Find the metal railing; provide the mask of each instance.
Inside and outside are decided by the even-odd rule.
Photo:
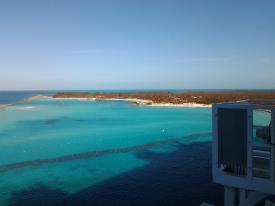
[[[212,156],[212,169],[213,181],[217,183],[232,187],[245,189],[275,195],[275,105],[254,104],[247,101],[242,101],[244,102],[232,103],[214,104],[212,109],[213,115],[212,121],[213,129]],[[231,162],[230,157],[225,161],[220,161],[221,154],[224,155],[222,148],[226,148],[229,153],[232,149],[232,155],[234,155],[234,146],[231,145],[232,148],[228,149],[225,144],[220,146],[220,141],[224,140],[218,136],[223,134],[219,132],[221,128],[219,124],[219,119],[224,117],[218,114],[219,109],[227,110],[246,110],[246,128],[246,137],[245,152],[240,155],[246,155],[246,163],[241,165],[241,171],[238,165],[234,165],[234,158]],[[260,120],[258,126],[258,121],[253,121],[253,115],[256,110],[261,110],[269,113],[267,121],[270,117],[270,122],[263,120],[263,126]],[[269,126],[269,137],[266,142],[265,139],[258,139],[255,141],[258,136],[256,129],[260,129],[260,127],[266,127]],[[235,124],[234,120],[229,119],[228,124]],[[244,145],[244,141],[239,143]],[[238,144],[238,140],[234,143]],[[267,101],[270,102],[275,102],[275,101]],[[257,141],[262,140],[264,141]]]

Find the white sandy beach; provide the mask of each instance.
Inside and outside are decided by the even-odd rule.
[[[145,106],[160,107],[185,107],[200,108],[210,108],[213,106],[210,104],[205,104],[189,103],[176,104],[166,103],[154,103],[151,105],[147,105]]]
[[[152,103],[152,102],[151,100],[147,100],[134,98],[105,98],[103,99],[96,99],[99,100],[114,101],[126,101],[135,102],[141,104],[145,104]]]
[[[153,101],[149,100],[133,98],[54,98],[52,99],[63,100],[69,100],[88,101],[127,101],[135,103],[139,106],[159,107],[184,107],[203,108],[210,108],[213,106],[210,104],[206,104],[188,103],[177,104],[167,103],[154,103]]]
[[[129,101],[135,103],[136,103],[140,106],[144,106],[159,107],[204,107],[209,108],[213,106],[211,104],[205,105],[207,104],[188,103],[177,104],[167,103],[155,103],[151,100],[138,99],[134,98],[119,99],[113,98],[110,98],[106,99],[101,99],[99,100],[114,101]]]
[[[98,99],[94,98],[53,98],[51,99],[60,100],[71,100],[86,101],[94,101]]]

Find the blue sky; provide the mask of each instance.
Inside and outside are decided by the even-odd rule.
[[[266,89],[275,89],[275,0],[270,0],[219,0],[215,1],[209,0],[115,0],[38,0],[30,1],[0,0],[0,90],[35,89]]]

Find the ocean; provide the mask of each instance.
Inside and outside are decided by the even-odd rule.
[[[6,206],[77,205],[81,206],[96,205],[102,206],[145,205],[180,205],[191,206],[206,202],[222,206],[223,198],[223,188],[216,184],[212,183],[211,170],[211,108],[137,107],[128,102],[122,101],[87,101],[42,99],[20,104],[13,104],[23,99],[39,94],[49,95],[55,93],[51,91],[45,91],[21,92],[0,92],[0,104],[12,104],[12,105],[0,110],[0,205]]]

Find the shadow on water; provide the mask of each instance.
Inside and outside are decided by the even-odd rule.
[[[169,153],[158,153],[147,151],[148,150],[136,152],[137,157],[145,160],[150,163],[143,167],[122,174],[90,187],[74,194],[68,194],[63,191],[54,189],[41,185],[36,185],[25,190],[21,190],[13,193],[8,203],[9,206],[45,206],[43,205],[58,206],[78,205],[81,206],[121,206],[125,205],[134,206],[150,206],[155,205],[162,206],[172,205],[189,206],[198,205],[203,202],[207,202],[222,206],[223,195],[223,191],[222,187],[212,183],[211,170],[211,143],[196,143],[198,144],[180,145],[177,150]]]
[[[48,188],[42,185],[37,185],[24,190],[13,193],[14,198],[11,199],[9,203],[11,205],[18,205],[41,206],[54,205],[52,204],[61,205],[66,205],[66,202],[69,197],[66,193],[60,190]]]

